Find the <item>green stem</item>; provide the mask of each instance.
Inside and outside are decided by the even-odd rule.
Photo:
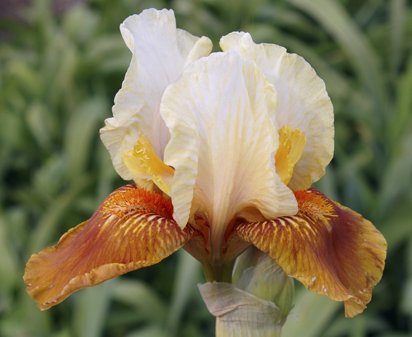
[[[232,261],[228,263],[203,263],[203,270],[205,277],[208,282],[224,282],[231,283],[232,281],[232,274],[234,263],[234,261]]]

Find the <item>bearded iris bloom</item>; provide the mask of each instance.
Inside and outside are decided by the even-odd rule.
[[[372,290],[382,276],[386,251],[385,239],[370,222],[355,212],[330,199],[310,186],[324,175],[326,167],[332,158],[334,145],[333,108],[323,82],[304,59],[274,44],[256,44],[248,33],[233,32],[220,39],[221,52],[211,53],[212,45],[208,38],[194,36],[183,30],[177,29],[173,11],[150,9],[126,19],[120,28],[126,44],[132,53],[132,59],[121,89],[116,96],[112,117],[107,119],[100,135],[110,154],[115,169],[122,178],[135,181],[116,190],[104,200],[91,218],[64,234],[57,244],[33,255],[27,263],[24,279],[29,293],[41,309],[47,309],[59,303],[79,289],[95,285],[119,275],[157,263],[182,247],[201,262],[208,280],[230,282],[235,259],[249,247],[254,246],[275,261],[285,273],[301,282],[310,290],[344,303],[346,316],[352,317],[362,312],[371,299]]]

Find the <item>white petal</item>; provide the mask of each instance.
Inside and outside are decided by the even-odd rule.
[[[253,62],[245,61],[237,53],[217,53],[193,63],[185,72],[181,79],[166,90],[161,105],[161,113],[171,133],[171,139],[165,150],[165,162],[175,168],[175,172],[171,195],[174,208],[174,217],[181,226],[186,225],[190,213],[199,212],[206,217],[211,227],[211,242],[217,252],[229,221],[244,208],[255,207],[260,210],[265,217],[272,218],[283,215],[295,214],[297,210],[296,201],[291,190],[284,185],[276,174],[274,166],[274,155],[277,145],[276,129],[269,118],[268,110],[273,110],[276,103],[273,88],[265,79]]]
[[[279,128],[286,125],[291,127],[300,129],[306,137],[306,143],[302,157],[295,166],[293,175],[289,185],[292,189],[299,190],[307,189],[314,182],[323,176],[326,168],[333,156],[334,139],[333,116],[333,107],[325,88],[323,80],[319,78],[313,68],[301,56],[287,53],[285,48],[272,44],[255,44],[248,33],[234,32],[222,38],[220,42],[221,47],[224,51],[235,50],[244,57],[254,61],[263,72],[269,81],[276,89],[278,96],[278,105],[276,115],[277,124]]]
[[[155,149],[158,156],[163,159],[164,148],[170,136],[168,131],[159,113],[159,106],[161,98],[167,86],[177,80],[183,71],[186,64],[210,53],[212,46],[211,41],[205,37],[199,38],[177,28],[173,11],[149,9],[138,15],[129,16],[121,25],[120,29],[125,42],[132,53],[132,59],[121,88],[115,98],[113,109],[114,118],[110,119],[101,131],[103,141],[109,151],[118,173],[123,177],[131,177],[121,159],[123,155],[119,151],[131,150],[137,139],[140,132],[148,139]],[[105,133],[111,133],[105,137]]]
[[[133,174],[128,169],[125,165],[122,158],[123,153],[134,146],[138,138],[138,125],[136,121],[132,119],[127,122],[124,122],[122,126],[117,119],[112,117],[105,120],[105,126],[100,131],[101,139],[108,150],[111,156],[114,168],[121,177],[126,180],[130,180],[134,178]]]

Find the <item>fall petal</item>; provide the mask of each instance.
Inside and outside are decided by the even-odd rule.
[[[274,169],[274,153],[277,147],[276,129],[269,117],[268,111],[276,104],[276,97],[272,87],[253,63],[243,60],[235,53],[215,53],[192,64],[183,75],[181,79],[166,90],[161,105],[161,113],[171,133],[171,139],[165,150],[165,162],[175,169],[171,193],[174,210],[174,218],[182,227],[186,224],[190,215],[198,212],[204,215],[211,226],[211,242],[218,251],[227,223],[241,210],[248,207],[258,208],[267,218],[296,213],[296,202],[292,192],[281,182]]]
[[[285,48],[274,44],[255,44],[249,33],[235,32],[221,38],[220,44],[223,51],[234,50],[247,59],[253,60],[265,75],[270,83],[274,85],[278,95],[278,105],[276,111],[276,120],[279,128],[286,126],[299,129],[306,136],[306,143],[301,157],[294,168],[294,172],[289,185],[293,190],[305,190],[324,175],[326,167],[332,158],[334,145],[333,110],[332,104],[326,91],[324,82],[318,76],[312,67],[301,57],[295,54],[287,53]]]
[[[100,206],[91,218],[66,233],[57,244],[31,256],[26,266],[24,277],[28,292],[36,301],[41,309],[45,310],[59,303],[74,292],[82,288],[92,286],[124,273],[157,263],[171,254],[185,243],[191,237],[191,228],[181,230],[172,218],[172,207],[170,201],[157,194],[129,185],[113,192]]]
[[[106,125],[101,131],[101,137],[110,154],[117,172],[125,179],[135,178],[122,161],[124,151],[133,149],[140,135],[145,136],[154,148],[158,156],[163,160],[163,150],[169,138],[169,133],[159,113],[159,106],[162,95],[167,86],[177,80],[183,71],[186,64],[210,53],[212,46],[210,40],[205,37],[199,38],[176,28],[175,16],[172,10],[162,10],[148,9],[137,15],[130,16],[121,24],[120,28],[124,41],[132,53],[132,59],[121,88],[115,98],[115,103],[113,107],[113,118],[106,120]]]
[[[299,211],[297,215],[278,218],[274,220],[257,223],[243,223],[237,229],[238,235],[272,257],[283,269],[286,273],[302,282],[308,289],[320,294],[324,294],[337,301],[345,301],[345,316],[352,317],[362,312],[371,299],[373,287],[378,283],[382,276],[386,254],[386,241],[378,230],[368,221],[355,212],[330,200],[318,191],[309,190],[295,193],[298,203]]]

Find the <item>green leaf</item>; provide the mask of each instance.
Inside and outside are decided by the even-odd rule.
[[[313,337],[321,336],[323,332],[328,325],[331,319],[342,305],[343,304],[330,300],[329,298],[312,293],[305,290],[303,290],[295,297],[297,298],[296,302],[297,304],[290,314],[283,328],[282,337],[294,337],[298,336]]]
[[[54,200],[50,206],[40,219],[37,226],[33,232],[28,250],[30,254],[38,251],[48,244],[54,236],[58,227],[59,222],[63,220],[64,216],[69,210],[73,202],[78,194],[86,185],[88,183],[84,176],[82,179],[78,179],[70,188],[67,193],[60,196],[55,200]],[[72,224],[73,226],[78,224]]]
[[[84,337],[100,337],[106,324],[106,318],[109,308],[111,289],[113,281],[109,281],[97,286],[82,290],[76,294],[76,299],[74,308],[73,327],[75,336]]]
[[[157,326],[151,326],[138,330],[130,333],[125,336],[127,337],[169,337],[170,335]]]
[[[167,308],[163,302],[158,297],[158,296],[149,286],[142,282],[138,281],[131,281],[123,279],[119,279],[113,284],[112,291],[112,299],[127,305],[131,306],[134,311],[136,316],[140,319],[149,320],[156,322],[160,324],[164,323],[166,318]]]
[[[65,142],[65,153],[67,153],[70,177],[74,180],[79,175],[86,170],[86,166],[90,161],[91,148],[99,136],[97,130],[99,125],[101,125],[103,117],[108,107],[104,99],[96,97],[85,101],[73,114],[69,121],[67,128]]]
[[[326,30],[326,31],[332,35],[347,54],[365,88],[367,88],[370,94],[375,99],[375,109],[380,112],[380,119],[375,119],[375,121],[382,123],[386,114],[387,100],[380,63],[376,53],[371,46],[369,42],[356,24],[344,9],[337,1],[325,0],[289,0],[291,3],[315,18]],[[375,126],[380,126],[380,123]]]
[[[178,253],[179,257],[178,261],[178,265],[175,276],[173,296],[169,312],[167,323],[167,331],[169,332],[169,336],[175,336],[180,322],[183,311],[190,297],[196,289],[196,281],[198,279],[200,263],[182,249]]]
[[[390,8],[389,12],[390,16],[391,36],[391,66],[392,74],[395,75],[399,68],[402,57],[403,50],[405,46],[404,42],[406,23],[407,6],[405,0],[390,0]]]

